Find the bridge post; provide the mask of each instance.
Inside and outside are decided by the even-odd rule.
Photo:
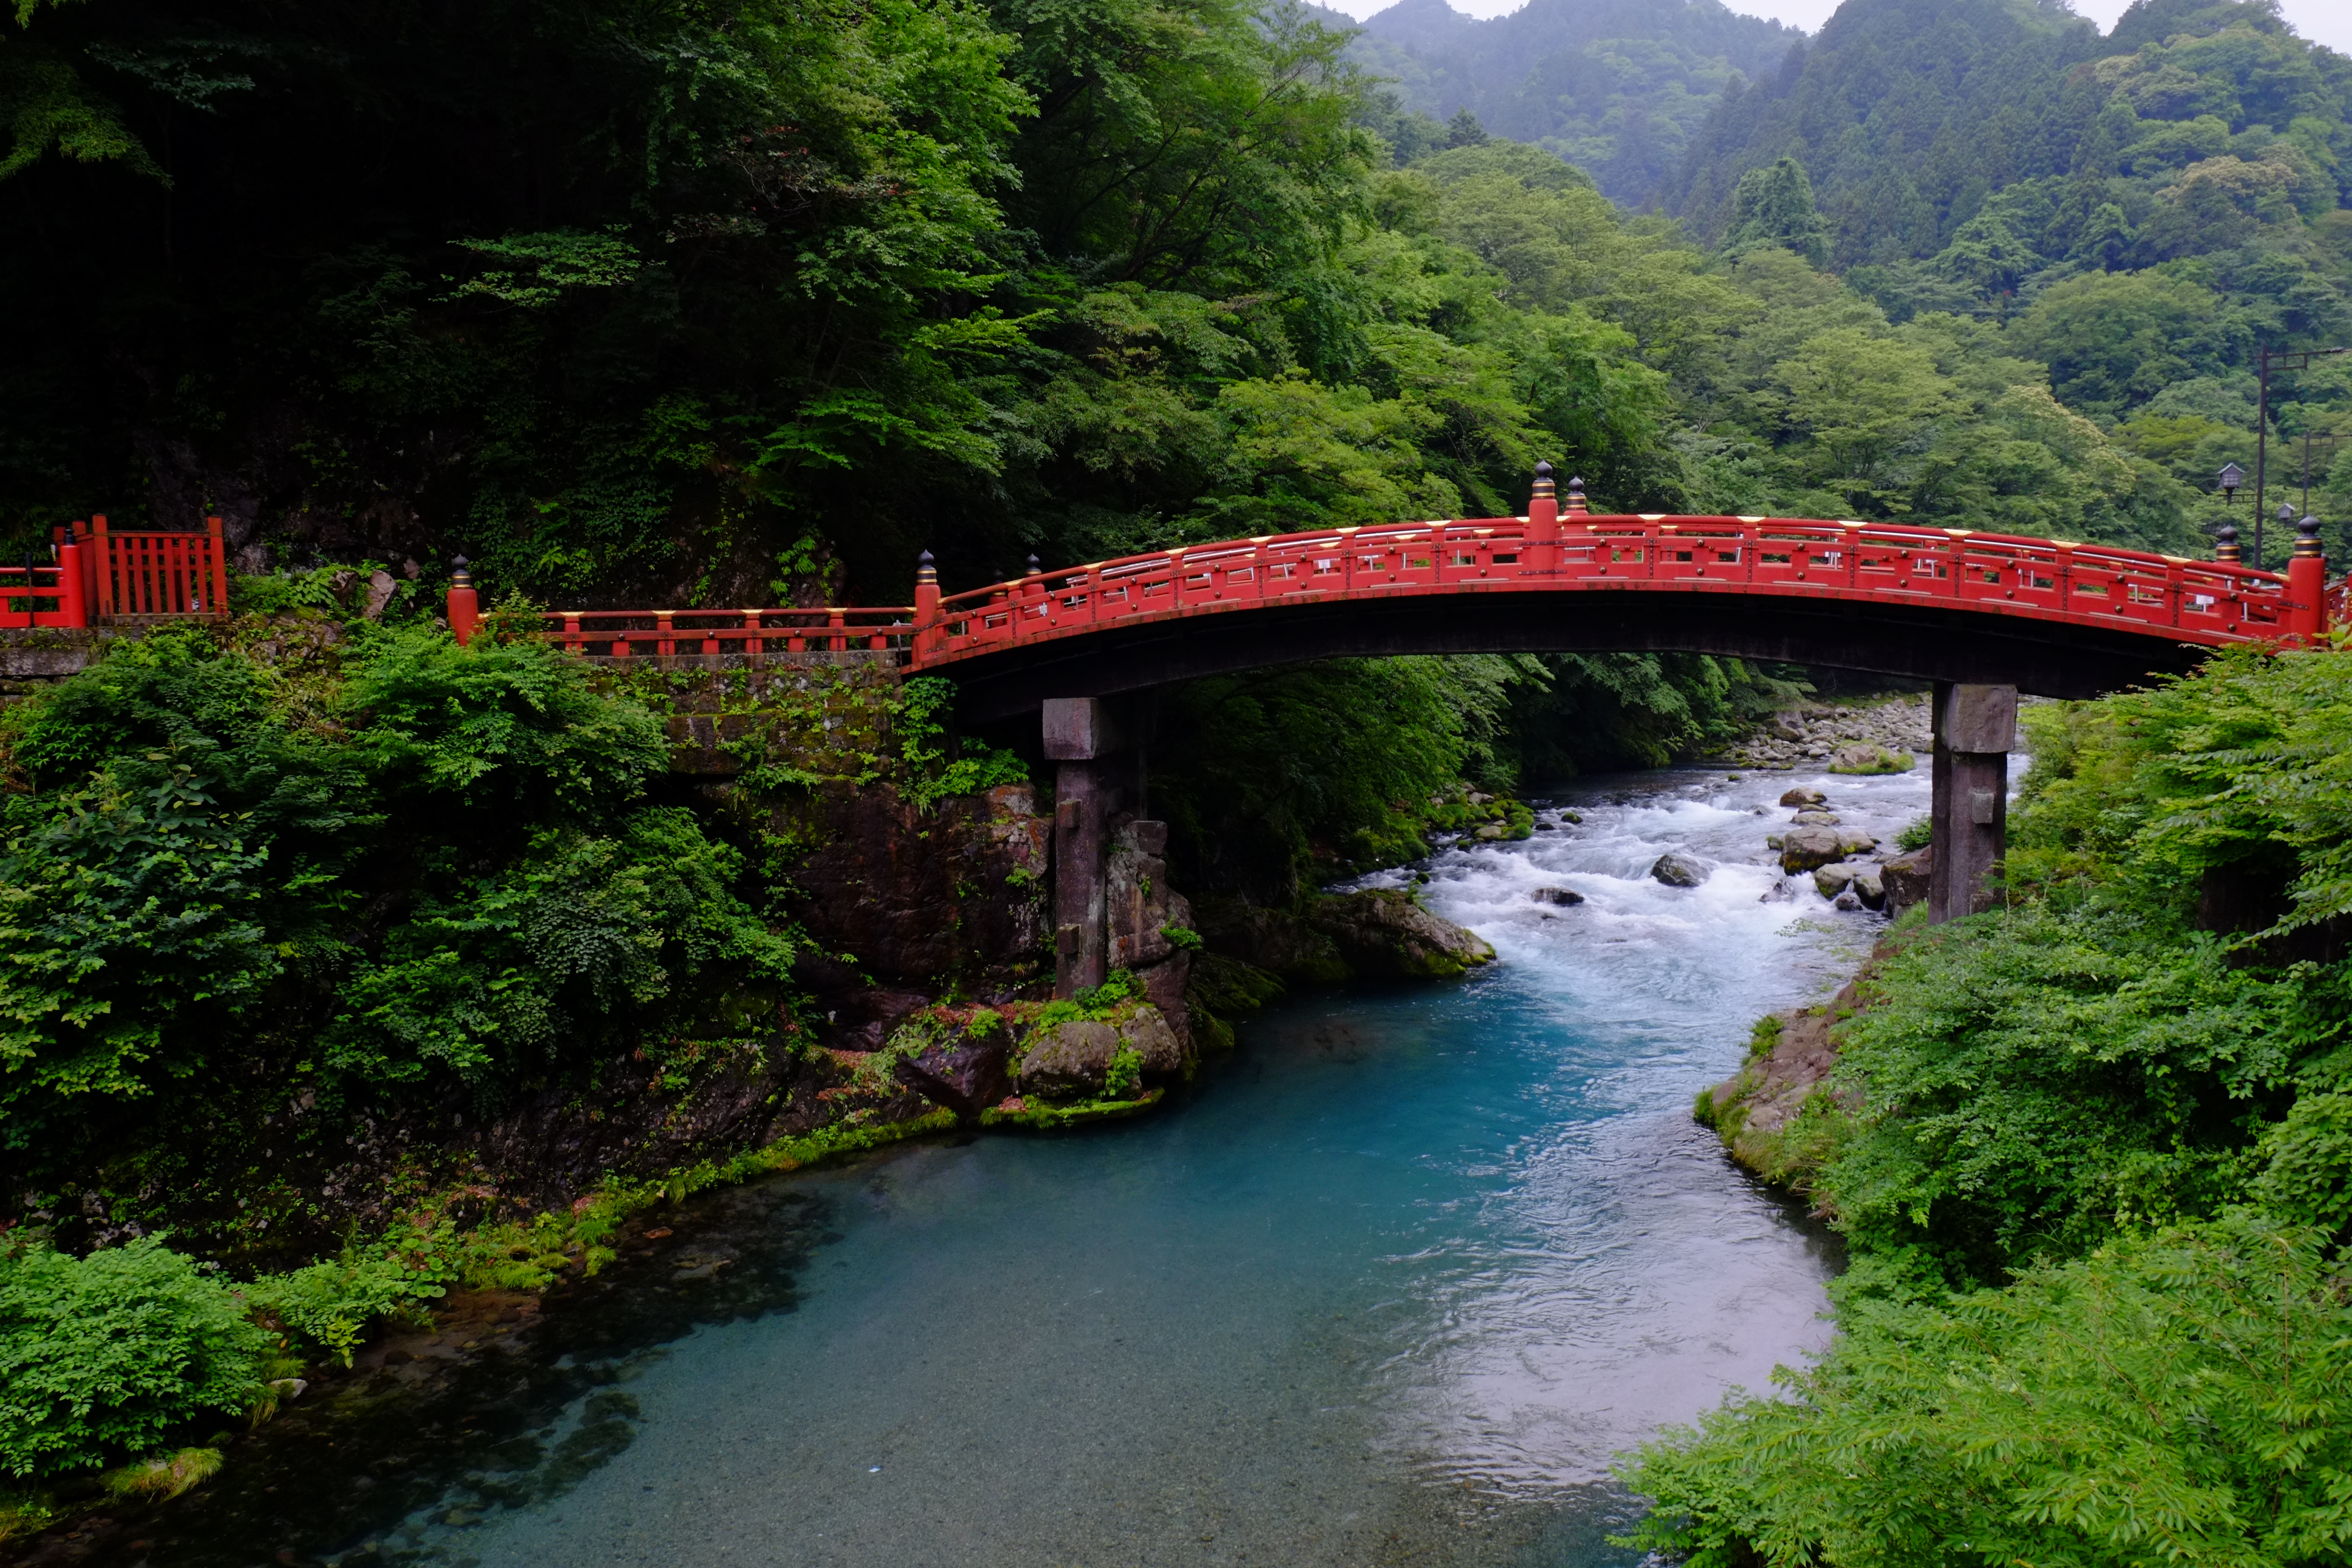
[[[2302,518],[2287,569],[2289,593],[2298,606],[2290,613],[2290,629],[2308,646],[2315,645],[2327,629],[2326,611],[2326,563],[2315,515]]]
[[[932,553],[927,550],[920,552],[914,593],[912,648],[914,664],[919,665],[924,655],[930,651],[937,638],[940,591]]]
[[[1559,564],[1560,524],[1552,466],[1547,461],[1538,461],[1536,467],[1528,517],[1522,573],[1528,574],[1550,574],[1556,573]]]
[[[1097,698],[1045,700],[1042,712],[1045,757],[1056,763],[1053,899],[1055,946],[1055,997],[1065,999],[1101,984],[1107,977],[1105,831],[1112,784],[1106,760],[1124,747],[1109,703]]]
[[[479,617],[478,591],[472,582],[467,559],[460,554],[453,559],[451,583],[446,596],[446,616],[454,637],[461,647],[468,644],[478,626]]]
[[[1934,693],[1934,739],[1931,778],[1931,855],[1928,920],[1935,923],[1965,917],[1992,906],[1985,879],[1999,868],[2005,851],[2007,756],[2014,742],[2018,692],[2014,686],[1938,683]]]

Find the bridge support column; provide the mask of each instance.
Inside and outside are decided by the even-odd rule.
[[[1109,703],[1098,699],[1046,699],[1043,712],[1045,750],[1047,759],[1057,763],[1054,839],[1054,914],[1056,962],[1055,996],[1065,999],[1101,984],[1107,976],[1105,848],[1107,820],[1113,809],[1116,783],[1109,759],[1125,746]]]
[[[1999,867],[2005,851],[2008,753],[2014,742],[2018,693],[2013,686],[1937,683],[1934,695],[1929,921],[1937,923],[1982,911],[1992,905],[1985,881]]]

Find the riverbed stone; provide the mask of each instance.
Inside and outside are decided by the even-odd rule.
[[[1932,870],[1932,850],[1926,847],[1888,859],[1879,868],[1888,913],[1898,916],[1914,904],[1924,902],[1927,897]]]
[[[1863,865],[1854,869],[1849,887],[1865,908],[1877,909],[1885,905],[1885,896],[1881,868],[1871,865]]]
[[[1870,853],[1877,848],[1877,841],[1873,835],[1855,827],[1842,827],[1836,830],[1841,856]]]
[[[1122,1046],[1140,1056],[1142,1069],[1149,1075],[1171,1075],[1181,1072],[1188,1061],[1182,1043],[1159,1008],[1146,1005],[1123,1013],[1113,1021]]]
[[[1120,1046],[1120,1032],[1108,1022],[1074,1019],[1032,1034],[1021,1058],[1018,1076],[1021,1091],[1050,1098],[1070,1098],[1101,1093],[1109,1066]]]
[[[1329,938],[1350,973],[1357,978],[1374,980],[1451,978],[1495,959],[1494,949],[1471,932],[1428,911],[1402,890],[1377,889],[1317,898],[1310,917],[1317,931]]]
[[[1696,888],[1705,883],[1711,875],[1711,868],[1693,858],[1675,852],[1669,852],[1658,858],[1649,872],[1654,879],[1666,886],[1677,888]]]
[[[1782,869],[1791,875],[1806,872],[1843,858],[1848,852],[1841,843],[1843,830],[1825,826],[1795,827],[1782,837],[1780,847]]]
[[[1781,806],[1803,808],[1822,805],[1825,802],[1825,795],[1819,790],[1807,786],[1796,786],[1783,793],[1779,803]]]
[[[1814,886],[1823,898],[1833,900],[1845,891],[1856,875],[1859,868],[1843,863],[1834,863],[1818,867],[1811,875]]]
[[[1791,818],[1792,823],[1799,826],[1836,826],[1842,820],[1836,813],[1820,809],[1806,809],[1796,812]]]
[[[1584,902],[1584,896],[1575,890],[1562,887],[1549,886],[1533,889],[1530,896],[1535,900],[1559,906],[1571,906]]]
[[[983,1009],[965,1026],[916,1056],[898,1061],[894,1072],[900,1082],[964,1120],[971,1120],[1011,1092],[1012,1083],[1007,1065],[1012,1037],[1001,1016]]]

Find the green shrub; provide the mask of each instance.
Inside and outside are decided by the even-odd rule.
[[[204,1411],[241,1411],[256,1398],[268,1337],[247,1320],[231,1289],[151,1236],[80,1258],[37,1245],[0,1254],[0,1468],[21,1479],[91,1468],[152,1452],[172,1428]]]
[[[2246,1219],[2136,1237],[2083,1260],[2030,1269],[2014,1286],[1899,1309],[1847,1306],[1844,1333],[1817,1369],[1781,1375],[1787,1398],[1743,1398],[1645,1448],[1621,1474],[1657,1506],[1629,1543],[1707,1568],[1812,1563],[1853,1565],[2064,1563],[2084,1568],[2132,1568],[2160,1563],[2221,1568],[2292,1568],[2346,1561],[2352,1536],[2352,1316],[2324,1233]]]

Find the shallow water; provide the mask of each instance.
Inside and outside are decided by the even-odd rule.
[[[1241,1049],[1153,1119],[1069,1135],[935,1142],[711,1198],[590,1290],[551,1304],[543,1329],[422,1411],[388,1400],[325,1448],[238,1460],[126,1563],[415,1562],[510,1565],[722,1563],[795,1564],[1598,1564],[1633,1561],[1602,1539],[1632,1516],[1606,1472],[1612,1455],[1819,1345],[1832,1244],[1736,1171],[1687,1111],[1696,1089],[1733,1071],[1757,1014],[1819,995],[1848,973],[1879,924],[1780,879],[1763,845],[1789,813],[1754,810],[1801,782],[1885,838],[1926,806],[1926,770],[1885,779],[1683,772],[1583,782],[1551,799],[1585,820],[1522,843],[1443,850],[1427,866],[1431,906],[1486,935],[1504,962],[1462,986],[1306,995],[1243,1027]],[[1645,874],[1668,847],[1718,862],[1702,888],[1668,889]],[[1529,899],[1538,886],[1569,886],[1588,901],[1559,909]]]

